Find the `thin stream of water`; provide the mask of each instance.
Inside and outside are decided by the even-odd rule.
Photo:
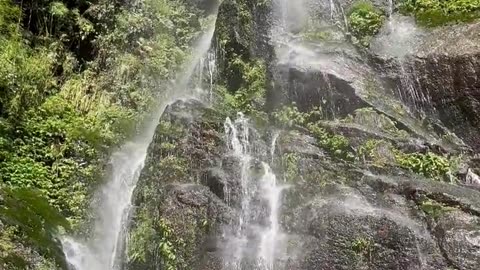
[[[214,31],[214,22],[200,39],[194,51],[194,56],[181,74],[172,90],[167,92],[162,98],[163,102],[159,104],[147,122],[143,131],[130,142],[126,143],[119,151],[112,155],[111,162],[112,168],[111,177],[99,193],[100,203],[95,210],[97,219],[95,220],[93,237],[87,241],[67,237],[62,241],[67,260],[74,270],[115,270],[120,269],[123,262],[123,252],[125,245],[125,238],[128,225],[132,196],[140,173],[143,168],[148,148],[153,138],[159,119],[168,105],[176,100],[193,94],[189,85],[196,68],[209,50]]]
[[[239,215],[238,220],[228,227],[224,236],[227,240],[224,257],[225,261],[223,270],[238,270],[249,269],[244,265],[253,265],[256,270],[273,270],[276,258],[275,256],[281,239],[280,235],[279,216],[282,188],[277,182],[277,178],[270,167],[266,162],[258,163],[254,153],[251,140],[251,127],[248,119],[240,112],[236,120],[226,119],[224,125],[227,143],[231,153],[240,164],[238,182],[240,189]],[[278,133],[275,133],[272,138],[271,148],[269,154],[273,156]],[[262,210],[262,205],[267,208]],[[257,172],[261,172],[260,177]]]

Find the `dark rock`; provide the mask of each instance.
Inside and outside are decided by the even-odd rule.
[[[325,156],[323,152],[317,145],[316,139],[308,135],[303,134],[299,132],[293,131],[291,132],[283,132],[279,135],[278,142],[278,148],[280,153],[294,153],[298,155],[303,156],[318,158]]]
[[[455,211],[449,212],[438,219],[434,230],[442,250],[449,263],[457,269],[473,270],[478,268],[480,264],[480,218],[473,216],[461,211],[457,210]]]

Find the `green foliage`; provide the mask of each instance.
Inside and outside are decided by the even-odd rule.
[[[42,103],[46,96],[55,92],[55,80],[52,72],[53,64],[53,60],[44,48],[32,49],[24,44],[22,41],[15,38],[11,39],[0,39],[0,115],[12,118],[19,118],[23,117],[23,113],[30,108],[37,106]]]
[[[300,112],[294,103],[288,106],[284,106],[271,114],[276,124],[285,127],[300,127],[308,129],[311,134],[316,138],[319,145],[333,155],[333,156],[344,159],[353,159],[353,154],[348,139],[341,135],[332,134],[321,127],[318,121],[323,115],[322,111],[320,107],[313,108],[310,112]]]
[[[425,199],[427,200],[423,200],[420,204],[420,209],[426,213],[426,214],[435,219],[436,219],[449,212],[455,210],[455,208],[454,207],[450,207],[444,204],[435,201],[430,199]]]
[[[399,165],[414,172],[435,180],[443,180],[451,170],[451,165],[450,161],[446,158],[442,156],[429,152],[425,154],[417,153],[408,154],[397,152],[396,155],[396,160]]]
[[[21,188],[13,189],[2,187],[0,190],[0,220],[2,224],[13,226],[6,229],[10,231],[10,236],[18,235],[22,242],[36,248],[42,254],[48,258],[53,259],[58,266],[66,267],[66,264],[62,249],[61,243],[57,237],[59,228],[70,229],[69,222],[52,207],[48,203],[41,194],[30,189],[25,189]],[[0,251],[7,252],[0,257],[0,266],[3,264],[9,267],[23,267],[28,264],[19,256],[15,255],[12,245],[7,241],[2,244]]]
[[[371,240],[364,238],[357,238],[351,243],[351,247],[352,251],[356,253],[357,255],[361,255],[367,258],[368,259],[370,259],[373,251],[373,243]]]
[[[480,1],[476,0],[451,0],[447,1],[439,0],[404,0],[400,6],[400,10],[404,13],[409,14],[413,14],[419,23],[425,26],[432,27],[444,25],[450,23],[468,22],[476,19],[480,17]]]
[[[7,186],[13,189],[33,188],[57,210],[67,217],[70,224],[77,228],[87,216],[86,208],[93,189],[101,183],[102,169],[107,163],[110,152],[136,132],[136,123],[142,122],[155,98],[165,92],[179,67],[189,53],[189,47],[201,30],[202,25],[197,11],[180,0],[150,0],[133,2],[97,1],[16,1],[21,7],[9,0],[0,0],[0,186]],[[4,237],[0,243],[1,247],[18,246],[19,233],[27,239],[36,236],[22,232],[19,227],[12,237]],[[172,158],[164,160],[165,166],[174,166],[173,178],[177,176],[185,169],[184,161]],[[29,243],[24,249],[33,252],[20,252],[18,257],[29,263],[33,260],[30,255],[41,248]],[[0,247],[0,260],[7,260],[12,253],[3,253]]]
[[[7,37],[11,35],[18,34],[18,27],[17,23],[20,18],[21,14],[21,9],[16,6],[9,0],[0,0],[0,40],[2,36]]]
[[[298,169],[299,156],[294,153],[287,153],[282,156],[282,165],[284,169],[284,176],[286,180],[290,182],[296,179],[299,175],[299,167]]]
[[[364,46],[368,46],[372,37],[377,34],[383,24],[385,19],[383,13],[379,9],[375,8],[371,2],[359,1],[354,4],[349,11],[347,15],[347,19],[350,30],[353,36],[357,38],[360,44]]]
[[[308,123],[307,126],[308,129],[311,133],[317,140],[320,146],[325,149],[329,152],[334,156],[343,159],[349,160],[353,160],[354,158],[350,144],[347,138],[342,135],[332,134],[328,132],[317,123]]]
[[[376,140],[372,139],[365,142],[365,143],[358,147],[357,151],[357,155],[365,161],[371,161],[374,165],[381,166],[391,163],[395,163],[395,158],[393,145],[389,142],[382,140]]]
[[[136,225],[129,235],[129,242],[127,254],[129,263],[145,263],[149,259],[154,259],[162,269],[171,270],[176,270],[179,263],[179,259],[176,254],[177,252],[176,247],[182,245],[180,240],[176,239],[174,231],[169,225],[166,220],[153,218],[147,215],[146,212],[140,212]]]
[[[274,120],[277,125],[284,127],[305,126],[309,122],[311,122],[322,118],[322,111],[320,107],[315,107],[309,113],[300,112],[297,107],[295,103],[290,104],[292,105],[285,105],[281,108],[273,112],[272,115]]]
[[[249,113],[255,110],[257,110],[263,107],[265,102],[266,84],[266,64],[260,61],[246,62],[237,57],[230,64],[230,68],[239,72],[242,76],[242,83],[239,89],[232,94],[226,92],[225,100],[231,107],[238,111]]]

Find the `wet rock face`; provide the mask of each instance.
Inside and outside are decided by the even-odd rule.
[[[309,111],[315,107],[321,106],[324,110],[325,116],[331,119],[338,117],[344,117],[354,111],[367,105],[356,93],[350,82],[336,76],[327,72],[310,70],[303,68],[294,68],[287,66],[282,66],[278,75],[288,80],[283,86],[286,90],[286,100],[296,102],[301,109],[305,111]]]
[[[478,250],[480,227],[480,192],[459,186],[418,178],[401,170],[384,170],[387,174],[371,174],[366,167],[333,159],[321,150],[315,139],[299,131],[279,134],[275,160],[277,179],[282,179],[281,155],[292,154],[296,156],[295,175],[284,192],[281,205],[280,227],[283,235],[279,240],[278,269],[300,270],[319,269],[423,270],[454,269],[476,270],[480,257]],[[154,144],[151,148],[145,167],[154,166],[142,174],[135,198],[136,210],[140,213],[150,213],[154,220],[160,220],[166,224],[175,237],[170,240],[177,245],[175,253],[180,259],[176,269],[224,270],[224,226],[235,220],[242,192],[238,182],[240,171],[238,160],[227,152],[223,141],[222,125],[215,123],[205,113],[209,110],[197,102],[183,101],[172,106],[161,120],[178,125],[174,132],[183,131],[175,135],[159,130]],[[160,166],[167,155],[186,159],[185,167],[189,175],[177,172],[176,166],[166,167]],[[131,263],[128,270],[153,269],[163,262],[150,257],[143,263]],[[265,152],[266,143],[261,136],[252,133],[258,153]],[[174,152],[157,146],[171,139],[179,143]],[[133,220],[132,231],[143,224],[140,216]],[[158,227],[152,227],[159,236],[164,232]],[[157,170],[156,174],[148,173]]]
[[[435,233],[439,239],[439,244],[447,260],[459,269],[476,269],[480,263],[480,233],[479,231],[480,221],[479,217],[475,217],[467,214],[461,211],[456,210],[446,214],[439,219],[434,229]]]
[[[480,23],[475,24],[454,26],[443,29],[437,30],[427,37],[421,46],[415,60],[410,65],[415,69],[411,71],[418,79],[417,89],[428,97],[428,103],[424,104],[426,110],[440,119],[450,129],[476,149],[480,149],[480,142],[477,131],[480,127],[479,111],[480,107],[480,83],[478,74],[480,74],[480,49],[478,33],[480,32]]]
[[[390,166],[380,167],[352,160],[346,161],[334,157],[311,135],[301,128],[286,140],[283,132],[279,137],[274,157],[258,154],[269,152],[263,134],[254,134],[253,148],[260,160],[271,162],[279,181],[288,178],[281,205],[280,228],[285,238],[279,250],[278,269],[301,270],[317,269],[426,270],[477,270],[480,264],[480,198],[478,173],[467,166],[462,175],[465,187],[421,178],[394,164],[396,158],[390,146],[405,153],[448,153],[451,149],[440,143],[444,133],[443,126],[447,126],[473,147],[480,147],[478,136],[480,105],[478,92],[479,46],[477,24],[441,29],[421,37],[423,44],[412,54],[402,58],[378,56],[374,52],[334,41],[313,42],[293,41],[283,50],[274,51],[270,40],[271,20],[271,5],[244,0],[225,0],[220,8],[216,36],[220,80],[226,80],[225,86],[234,92],[243,78],[227,65],[237,57],[247,63],[257,58],[265,61],[272,84],[267,96],[268,109],[295,101],[301,111],[309,112],[314,106],[322,106],[325,118],[346,120],[346,116],[352,116],[351,122],[324,121],[321,126],[334,134],[347,137],[353,149],[357,149],[369,139],[382,140],[376,150]],[[178,238],[172,239],[187,241],[188,245],[178,245],[177,255],[184,262],[175,269],[223,270],[222,226],[234,219],[241,200],[239,160],[228,154],[223,132],[223,121],[216,112],[195,101],[183,101],[171,106],[161,120],[136,192],[135,204],[139,213],[148,213],[154,220],[166,222]],[[315,3],[324,21],[329,21],[332,15],[329,1],[305,1]],[[412,76],[413,87],[419,94],[402,99],[410,93],[400,78],[406,73]],[[354,113],[360,108],[367,108],[381,118],[359,118]],[[160,262],[151,258],[133,269],[154,269]],[[336,7],[348,8],[352,1],[332,1]],[[375,5],[386,10],[389,1],[375,1]],[[135,217],[133,230],[143,224],[140,217]],[[286,171],[285,156],[292,163]],[[163,230],[153,227],[156,234],[161,235]],[[433,127],[425,127],[438,120],[439,124]],[[423,113],[431,122],[420,118]],[[472,164],[471,168],[480,168],[478,164]],[[244,270],[255,269],[251,265]]]
[[[429,269],[475,269],[474,265],[478,265],[480,258],[478,254],[478,237],[480,230],[476,208],[480,201],[478,192],[456,186],[417,179],[413,177],[377,176],[360,174],[351,168],[333,168],[331,161],[309,161],[306,157],[298,173],[304,177],[303,181],[299,179],[285,195],[283,210],[284,218],[282,224],[288,239],[289,258],[286,269]],[[425,201],[426,196],[435,202],[435,211],[428,208],[430,201]]]
[[[392,213],[378,209],[363,208],[361,202],[353,201],[333,201],[323,206],[314,208],[312,215],[316,218],[307,219],[308,227],[308,234],[314,237],[315,241],[308,246],[305,255],[298,269],[402,269],[446,269],[446,264],[441,257],[439,251],[434,242],[427,233],[423,232],[421,225],[400,215],[396,216]]]

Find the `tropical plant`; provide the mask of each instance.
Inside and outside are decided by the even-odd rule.
[[[383,14],[379,9],[375,8],[371,2],[364,1],[360,1],[353,4],[347,14],[347,19],[350,31],[354,37],[356,37],[361,45],[368,46],[372,37],[377,34],[383,24],[385,18]]]

